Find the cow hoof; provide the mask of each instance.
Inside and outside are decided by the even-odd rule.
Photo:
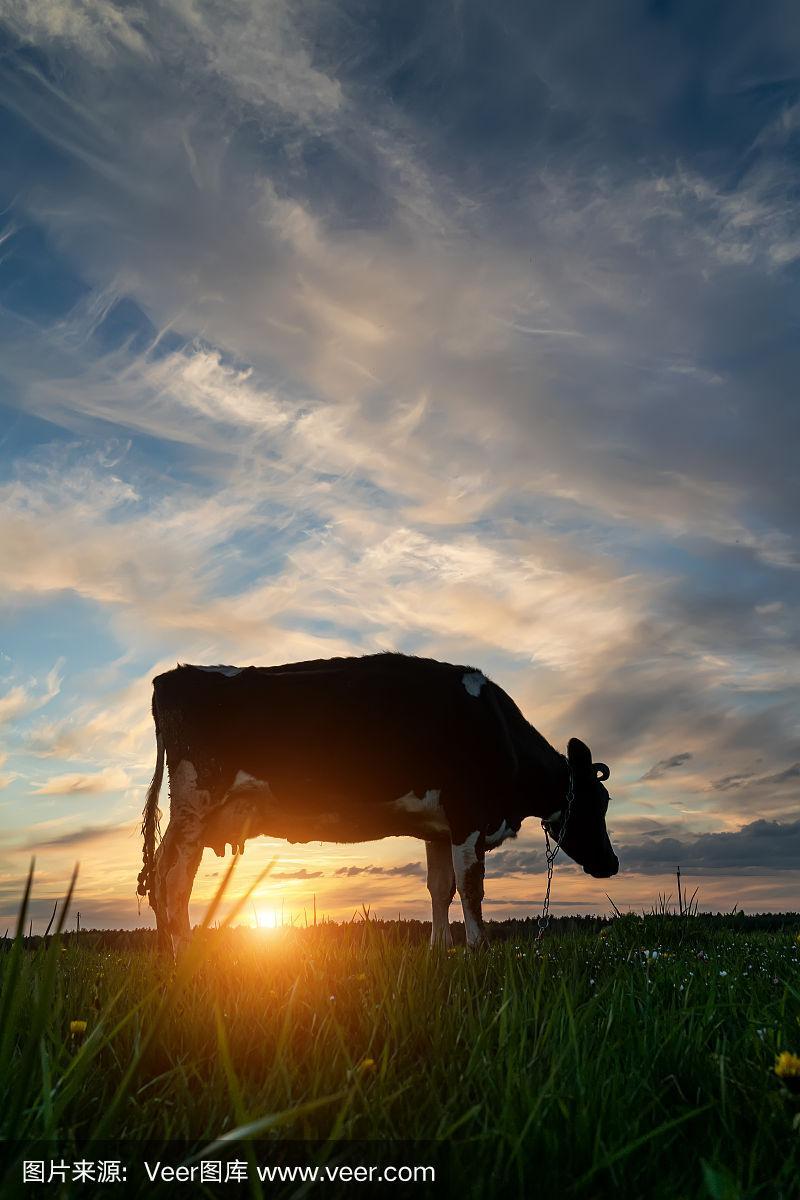
[[[488,948],[488,941],[484,936],[472,942],[467,944],[467,949],[473,952],[478,952]]]
[[[176,963],[186,954],[190,947],[191,943],[191,934],[171,934],[171,948],[173,957]]]

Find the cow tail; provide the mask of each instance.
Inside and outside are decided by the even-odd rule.
[[[137,895],[144,896],[151,890],[155,851],[156,839],[160,839],[160,820],[161,814],[158,804],[158,800],[163,778],[165,754],[163,739],[158,720],[155,693],[153,699],[153,716],[155,725],[157,752],[155,771],[146,795],[141,828],[143,839],[143,867],[138,876]]]

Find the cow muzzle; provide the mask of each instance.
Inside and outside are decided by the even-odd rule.
[[[597,864],[589,865],[584,866],[584,872],[595,878],[609,878],[615,876],[619,870],[619,861],[616,855],[613,855],[610,860],[601,865]]]

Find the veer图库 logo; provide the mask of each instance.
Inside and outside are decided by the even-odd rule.
[[[334,1165],[255,1165],[255,1176],[260,1182],[279,1183],[293,1182],[306,1183],[391,1183],[436,1182],[436,1168],[431,1165],[389,1164],[380,1166],[374,1164],[353,1166],[348,1164]],[[142,1164],[150,1182],[182,1183],[243,1182],[252,1177],[247,1160],[235,1159],[231,1160],[204,1160],[198,1163],[177,1166],[159,1161],[154,1163],[146,1161]]]

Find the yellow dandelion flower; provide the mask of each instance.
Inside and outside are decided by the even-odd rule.
[[[353,977],[356,982],[364,982],[368,979],[366,973],[359,973]]]
[[[800,1057],[788,1051],[783,1051],[776,1058],[774,1069],[776,1076],[792,1091],[800,1091]]]
[[[376,1061],[372,1058],[368,1057],[361,1060],[357,1070],[362,1074],[366,1074],[375,1072],[377,1068]]]
[[[776,1057],[775,1072],[780,1078],[795,1077],[800,1078],[800,1057],[788,1051],[783,1051]]]
[[[69,1031],[72,1036],[82,1035],[86,1032],[87,1026],[87,1020],[72,1020],[70,1022]]]

